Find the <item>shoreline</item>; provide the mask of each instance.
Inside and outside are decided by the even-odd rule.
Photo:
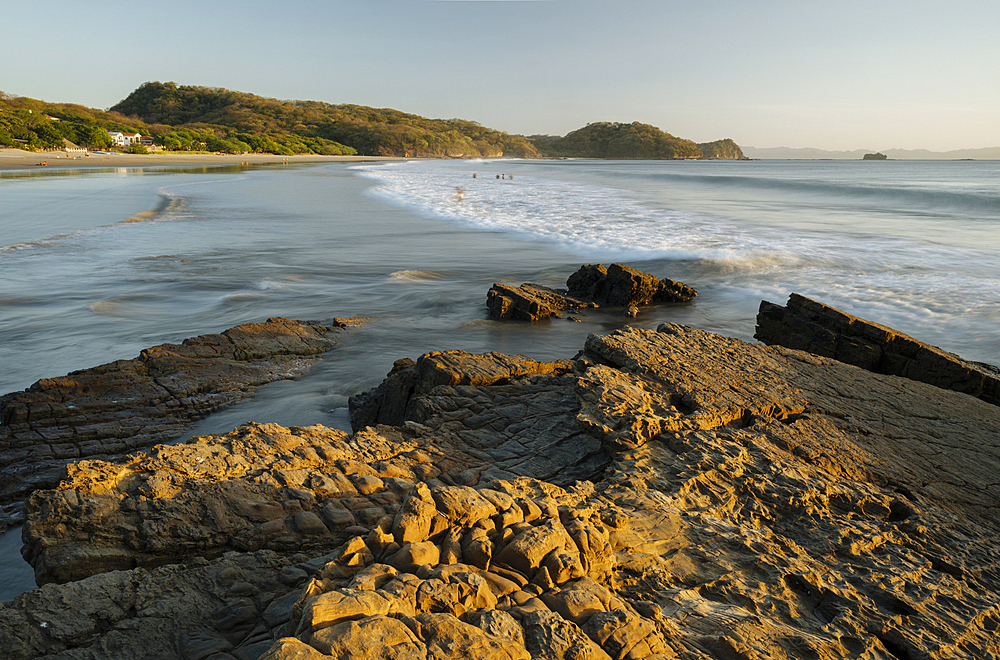
[[[331,156],[312,154],[286,156],[267,154],[182,154],[178,153],[146,154],[92,154],[88,156],[66,156],[64,152],[29,152],[17,149],[3,148],[0,152],[0,170],[35,170],[57,168],[91,169],[113,167],[137,167],[169,165],[238,165],[244,163],[256,165],[271,164],[290,164],[338,162],[391,161],[409,160],[403,157],[371,156]],[[38,164],[46,161],[45,167]]]

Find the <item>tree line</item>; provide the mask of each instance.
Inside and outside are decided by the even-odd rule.
[[[239,153],[354,155],[413,157],[565,157],[635,159],[740,158],[744,156],[732,139],[700,144],[674,136],[646,123],[595,122],[562,137],[538,135],[527,138],[484,127],[475,122],[461,119],[432,119],[391,109],[313,101],[284,101],[220,88],[146,82],[106,112],[72,104],[55,104],[0,93],[0,145],[33,149],[63,149],[64,139],[83,147],[101,149],[113,146],[107,131],[147,134],[164,150]]]
[[[156,145],[170,151],[206,151],[236,153],[359,155],[418,157],[536,157],[540,154],[525,138],[484,127],[475,122],[458,119],[430,119],[392,109],[379,109],[356,105],[335,105],[313,101],[282,101],[219,88],[179,86],[174,83],[147,82],[106,112],[76,105],[49,103],[0,93],[0,145],[33,149],[63,149],[63,139],[91,149],[111,147],[108,130],[150,135]]]
[[[571,132],[562,137],[541,135],[528,138],[544,156],[613,159],[671,159],[702,158],[702,152],[693,141],[673,136],[656,127],[642,123],[596,122]]]

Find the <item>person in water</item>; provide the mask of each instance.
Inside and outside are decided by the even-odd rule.
[[[456,192],[454,197],[456,202],[460,202],[464,199],[465,193],[464,189],[460,188],[461,187],[456,187]]]

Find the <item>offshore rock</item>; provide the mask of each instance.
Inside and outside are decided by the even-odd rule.
[[[177,344],[165,344],[146,349],[135,359],[117,361],[57,378],[42,379],[24,391],[0,396],[0,502],[9,522],[18,522],[23,501],[37,488],[52,488],[64,477],[67,462],[95,456],[116,456],[178,437],[195,421],[251,395],[261,384],[302,374],[315,360],[317,355],[334,347],[336,328],[357,324],[355,319],[336,319],[332,326],[273,317],[266,322],[240,325],[219,334],[202,335]]]
[[[491,318],[498,320],[515,320],[536,321],[546,319],[565,309],[580,309],[597,306],[592,303],[576,300],[549,288],[529,283],[516,287],[495,283],[487,295],[487,306]]]
[[[487,305],[492,319],[499,320],[519,320],[536,321],[559,315],[562,310],[581,309],[606,306],[631,308],[656,302],[688,302],[697,296],[697,291],[688,285],[668,279],[659,279],[652,275],[618,264],[613,264],[607,268],[600,264],[583,266],[567,279],[567,290],[556,290],[529,283],[516,287],[495,283],[487,295]],[[636,316],[637,311],[627,315]]]
[[[613,264],[607,268],[599,264],[583,266],[567,280],[569,295],[604,305],[626,307],[630,305],[644,305],[654,302],[688,302],[697,296],[697,292],[694,288],[670,279],[660,279],[654,276],[620,264]]]
[[[366,427],[351,436],[319,427],[300,430],[253,424],[226,436],[205,438],[118,466],[93,462],[55,490],[35,494],[28,509],[32,553],[55,573],[62,547],[89,543],[97,555],[128,546],[144,524],[161,524],[158,536],[199,540],[249,503],[259,518],[249,521],[288,536],[289,546],[259,549],[167,566],[101,573],[66,585],[51,584],[0,606],[0,646],[10,658],[194,659],[391,657],[584,658],[707,660],[711,658],[985,658],[1000,655],[1000,485],[1000,409],[968,395],[868,371],[801,351],[746,343],[680,326],[664,325],[656,332],[628,329],[589,338],[580,357],[553,367],[516,357],[448,352],[400,364],[384,385],[405,374],[408,387],[380,387],[365,397],[367,410],[399,416],[395,426]],[[576,441],[600,446],[610,462],[563,487],[518,471],[550,471],[561,459],[544,442],[576,425]],[[189,503],[182,534],[169,521],[186,511],[171,498]],[[134,510],[159,508],[167,515],[128,518]],[[207,494],[201,519],[195,518],[199,491]],[[192,612],[176,611],[190,591]],[[406,401],[389,406],[390,392],[401,392]],[[580,469],[566,463],[557,475]]]
[[[1000,406],[1000,367],[968,361],[892,329],[857,317],[792,292],[785,307],[762,300],[757,318],[755,338],[769,345],[779,345],[833,358],[878,373],[900,376],[965,393]]]

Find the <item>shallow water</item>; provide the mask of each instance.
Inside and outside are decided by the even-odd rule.
[[[692,304],[652,307],[628,324],[652,328],[667,320],[750,340],[760,299],[783,302],[792,290],[891,326],[971,359],[1000,363],[1000,287],[1000,164],[993,162],[798,162],[417,161],[409,163],[138,170],[124,169],[44,176],[4,173],[0,180],[0,392],[20,390],[38,379],[137,355],[142,348],[276,316],[327,321],[335,316],[371,316],[365,327],[344,331],[339,345],[304,378],[267,385],[255,398],[201,421],[192,434],[223,433],[248,420],[304,425],[319,423],[348,430],[346,397],[378,384],[397,359],[445,349],[522,353],[541,359],[572,357],[590,333],[621,327],[627,320],[607,312],[583,315],[583,322],[499,323],[486,320],[485,295],[493,282],[559,285],[582,263],[619,261],[696,286],[700,295]],[[0,601],[22,591],[31,569],[17,557],[0,565]],[[18,545],[13,530],[1,540],[11,553]]]

